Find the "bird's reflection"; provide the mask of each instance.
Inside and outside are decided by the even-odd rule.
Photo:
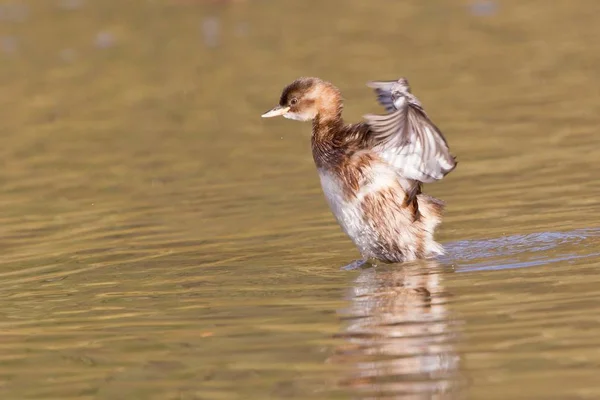
[[[342,312],[346,323],[342,336],[347,342],[336,349],[331,361],[350,365],[350,374],[340,383],[368,399],[382,398],[389,399],[453,399],[458,395],[460,385],[459,374],[459,357],[455,349],[457,334],[457,322],[449,313],[447,307],[448,296],[443,287],[443,268],[435,262],[429,261],[411,264],[380,267],[363,270],[356,280],[350,292],[350,306]]]

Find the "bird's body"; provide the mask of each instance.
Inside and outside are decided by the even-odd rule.
[[[364,260],[374,259],[386,262],[399,262],[431,257],[443,253],[442,247],[432,238],[435,228],[441,221],[443,202],[421,193],[421,183],[439,180],[456,166],[440,131],[429,121],[420,104],[407,88],[403,91],[402,79],[396,82],[396,86],[389,82],[374,82],[379,99],[390,114],[382,116],[367,115],[365,123],[345,124],[341,116],[343,106],[339,90],[329,83],[316,78],[300,78],[285,88],[278,106],[262,116],[268,117],[278,115],[293,119],[313,120],[312,151],[324,194],[337,222],[358,248]]]

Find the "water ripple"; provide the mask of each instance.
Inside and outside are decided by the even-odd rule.
[[[563,232],[546,232],[506,236],[498,238],[483,240],[468,240],[449,243],[445,245],[447,253],[443,259],[446,263],[455,264],[457,272],[469,272],[485,270],[495,270],[530,267],[559,262],[567,262],[579,259],[599,257],[600,252],[594,251],[597,247],[600,236],[600,228],[589,228]]]

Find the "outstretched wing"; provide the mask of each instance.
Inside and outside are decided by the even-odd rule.
[[[446,141],[439,129],[435,126],[421,109],[408,104],[388,115],[368,115],[364,117],[371,129],[371,138],[372,148],[389,163],[394,166],[402,177],[426,183],[434,182],[441,179],[455,168],[456,164],[455,158],[451,155]]]
[[[378,102],[383,106],[388,113],[396,112],[396,108],[394,105],[394,98],[392,93],[393,87],[399,83],[396,81],[374,81],[368,83],[367,86],[371,87],[376,93]]]

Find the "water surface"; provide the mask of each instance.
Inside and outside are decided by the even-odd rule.
[[[600,260],[598,90],[600,27],[596,22],[600,2],[532,1],[473,2],[413,1],[278,2],[120,1],[7,2],[0,10],[1,155],[0,260],[0,395],[6,399],[352,399],[594,399],[600,397],[597,373],[600,363]],[[365,81],[406,76],[458,156],[459,167],[440,183],[425,186],[425,191],[448,202],[446,216],[438,236],[448,251],[440,260],[351,271],[339,270],[358,255],[336,225],[321,194],[309,149],[309,125],[285,120],[262,120],[258,116],[277,102],[281,88],[299,75],[316,75],[338,84],[346,99],[345,118],[357,122],[365,112],[379,111]]]

